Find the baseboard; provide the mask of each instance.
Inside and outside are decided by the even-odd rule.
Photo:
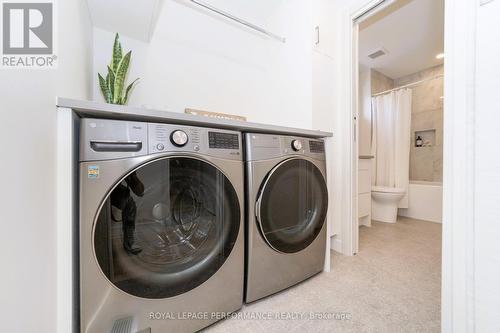
[[[360,226],[372,227],[371,226],[371,214],[369,215],[365,215],[367,216],[361,217],[358,220],[359,227]]]
[[[407,213],[407,211],[402,211],[401,208],[398,212],[398,217],[404,217],[413,219],[426,222],[430,222],[435,223],[442,224],[442,220],[437,217],[422,215],[416,215]]]
[[[333,250],[339,253],[342,253],[342,240],[341,240],[339,235],[335,235],[331,237],[331,250]]]

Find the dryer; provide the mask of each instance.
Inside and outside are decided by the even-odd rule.
[[[80,152],[80,223],[79,238],[80,332],[103,333],[113,332],[134,333],[195,332],[242,307],[244,272],[243,191],[244,187],[241,134],[233,131],[175,125],[98,119],[83,119],[81,123]]]
[[[326,220],[328,205],[328,194],[326,182],[325,145],[323,140],[298,137],[248,133],[245,137],[246,154],[247,210],[247,249],[245,302],[251,302],[282,290],[302,281],[323,270],[326,246]]]

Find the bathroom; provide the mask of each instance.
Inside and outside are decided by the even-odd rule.
[[[373,226],[372,221],[391,223],[442,223],[443,137],[444,37],[443,1],[418,1],[397,1],[373,17],[360,23],[359,40],[359,94],[358,111],[359,115],[358,154],[358,220],[360,228]],[[427,18],[426,27],[418,19],[425,14]],[[363,248],[361,229],[359,247]]]

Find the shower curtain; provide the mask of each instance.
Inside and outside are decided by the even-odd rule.
[[[372,153],[375,157],[374,162],[374,170],[373,185],[380,186],[403,188],[406,190],[406,194],[399,204],[399,208],[408,208],[409,165],[411,137],[410,138],[411,116],[412,94],[412,89],[400,89],[383,95],[377,96],[372,98],[373,125],[372,136]]]

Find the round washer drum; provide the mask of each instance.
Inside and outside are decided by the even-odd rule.
[[[143,298],[158,299],[179,295],[197,287],[210,278],[222,266],[232,250],[238,234],[239,228],[240,210],[237,194],[230,182],[222,172],[213,165],[196,158],[182,157],[167,157],[151,161],[137,168],[117,183],[104,201],[95,221],[93,240],[95,255],[102,272],[113,285],[128,294]],[[127,250],[124,245],[126,240],[132,240],[135,251]]]
[[[325,222],[328,204],[328,194],[325,180],[320,170],[310,161],[300,158],[291,158],[277,165],[267,176],[260,190],[257,203],[257,220],[259,224],[261,234],[267,243],[276,251],[286,253],[294,253],[304,250],[313,242],[320,232]]]

